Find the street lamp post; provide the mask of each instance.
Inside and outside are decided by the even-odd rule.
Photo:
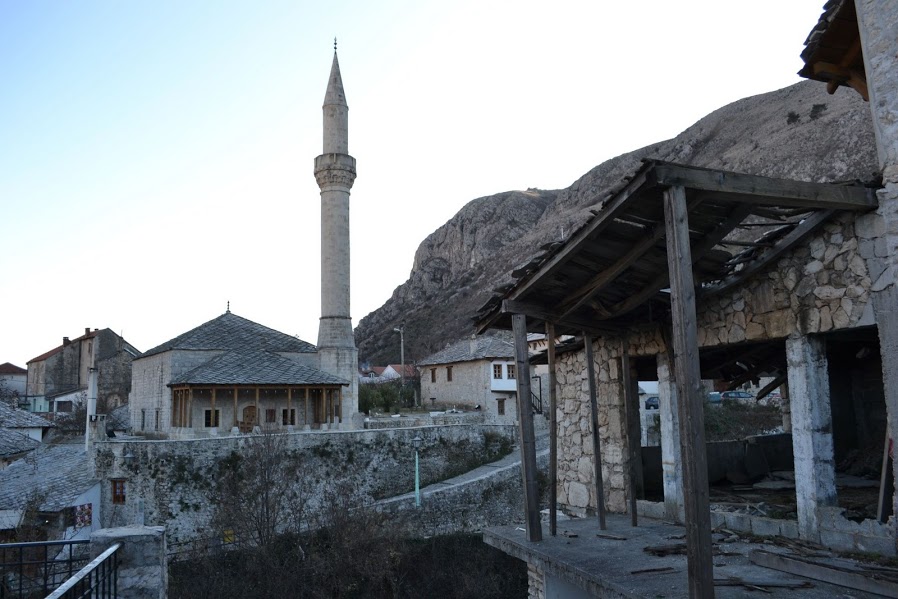
[[[400,335],[400,341],[401,363],[401,383],[403,388],[404,386],[405,365],[404,360],[404,323],[398,327],[394,328],[394,332],[398,332]]]
[[[412,440],[415,451],[415,503],[416,507],[421,507],[420,487],[419,464],[419,450],[423,439],[417,434]]]

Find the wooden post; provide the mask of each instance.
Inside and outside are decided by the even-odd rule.
[[[303,425],[312,425],[309,421],[309,388],[307,387],[303,389],[304,402],[304,406]]]
[[[234,415],[234,422],[233,427],[239,427],[238,412],[238,388],[234,386],[233,393]]]
[[[518,412],[520,445],[522,457],[522,474],[524,486],[524,505],[528,541],[534,542],[543,540],[539,508],[534,426],[533,428],[533,412],[531,402],[529,355],[527,339],[526,316],[521,314],[513,314],[512,320],[515,342],[517,400]]]
[[[293,390],[291,386],[288,390],[287,415],[287,427],[295,423],[295,419],[292,423],[291,421],[292,410]]]
[[[637,498],[643,495],[643,478],[641,454],[641,429],[638,390],[638,380],[634,374],[627,351],[628,343],[624,342],[622,349],[621,366],[625,396],[625,414],[627,429],[628,473],[630,493],[629,501],[632,526],[638,526],[637,505]]]
[[[216,417],[215,404],[216,406],[216,388],[212,386],[210,390],[211,398],[211,416],[210,421],[212,428],[218,428],[218,424]]]
[[[714,589],[707,461],[703,416],[704,393],[701,383],[694,286],[685,189],[681,186],[673,186],[664,191],[664,205],[668,266],[670,274],[670,286],[674,365],[681,440],[689,589],[690,597],[714,598]]]
[[[259,401],[260,391],[259,387],[256,387],[255,390],[254,404],[255,410],[255,421],[253,424],[253,430],[257,425],[261,428],[260,420],[261,420],[260,416]]]
[[[192,419],[193,413],[193,394],[194,392],[193,387],[190,387],[188,393],[188,425],[189,429],[193,427]]]
[[[592,337],[583,333],[587,370],[588,384],[591,412],[592,435],[594,455],[594,467],[595,487],[597,503],[597,513],[600,530],[606,530],[606,521],[604,497],[600,435],[598,417],[596,380],[595,375],[595,363]]]
[[[547,342],[548,362],[548,376],[550,423],[549,494],[550,534],[556,537],[557,529],[557,404],[555,350],[555,331],[553,323],[546,322],[545,326]]]

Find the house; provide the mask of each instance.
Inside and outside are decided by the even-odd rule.
[[[895,75],[898,52],[898,14],[894,4],[855,0],[832,0],[806,43],[804,76],[825,81],[830,94],[845,85],[869,99],[883,184],[827,184],[784,180],[648,160],[600,204],[593,217],[568,238],[533,258],[509,290],[495,294],[477,315],[478,329],[513,329],[517,346],[526,344],[526,331],[547,329],[580,336],[579,346],[549,362],[559,381],[552,427],[575,434],[559,434],[556,477],[549,484],[560,508],[576,514],[634,510],[685,523],[690,596],[713,596],[711,525],[752,531],[766,523],[770,534],[796,536],[837,549],[895,554],[898,531],[889,517],[898,503],[898,495],[887,474],[896,474],[895,465],[883,466],[878,517],[858,523],[843,517],[834,471],[840,457],[869,445],[879,456],[898,434],[898,291],[898,80]],[[747,516],[738,521],[710,510],[702,411],[704,378],[727,382],[729,390],[760,376],[772,377],[764,392],[781,387],[785,425],[791,433],[798,518],[787,522]],[[637,390],[637,380],[658,380],[664,495],[662,503],[639,502],[641,478]],[[581,585],[563,556],[552,560],[531,544],[542,537],[537,500],[529,485],[526,499],[527,541],[515,542],[516,556],[529,562],[536,587],[558,578],[564,584]],[[750,240],[734,234],[738,226],[768,231]],[[532,414],[521,414],[524,454]],[[523,455],[524,479],[532,480],[531,456]]]
[[[91,475],[84,444],[44,445],[0,471],[0,536],[8,540],[16,539],[16,530],[24,527],[35,529],[42,540],[67,539],[88,539],[92,531],[100,528],[100,482]]]
[[[319,370],[319,355],[315,346],[295,337],[269,328],[228,312],[145,352],[132,363],[133,385],[130,400],[130,423],[134,433],[151,433],[183,438],[214,436],[221,432],[252,432],[256,427],[291,430],[295,427],[324,430],[338,427],[343,419],[343,392],[351,382]]]
[[[40,441],[34,439],[16,430],[4,428],[0,428],[0,471],[11,463],[24,456],[41,445]]]
[[[111,409],[126,402],[131,386],[131,361],[141,353],[111,329],[95,329],[85,328],[83,335],[74,339],[64,336],[61,345],[41,355],[29,360],[25,398],[32,412],[70,412],[85,396],[90,368],[96,368],[98,372],[98,389],[97,404],[100,412]]]
[[[387,381],[400,379],[409,380],[415,379],[418,375],[417,368],[412,364],[405,364],[404,366],[400,364],[391,364],[384,367],[380,375],[382,379]]]
[[[459,407],[468,409],[481,408],[490,418],[506,421],[515,421],[517,412],[515,401],[516,397],[514,347],[512,343],[500,337],[476,337],[459,341],[419,361],[418,368],[420,374],[422,403],[445,408]]]
[[[25,395],[27,380],[27,370],[7,362],[0,365],[0,400],[8,398],[20,401]]]
[[[7,429],[15,431],[32,439],[39,442],[43,440],[44,434],[51,428],[55,427],[54,423],[38,415],[22,409],[11,407],[4,403],[0,402],[0,429]]]

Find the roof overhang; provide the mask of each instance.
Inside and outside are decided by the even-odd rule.
[[[831,95],[841,86],[851,87],[859,93],[865,101],[869,100],[863,56],[854,0],[830,0],[824,7],[824,12],[805,42],[805,48],[801,56],[806,65],[797,73],[802,77],[827,83],[827,90]]]
[[[544,246],[544,252],[513,272],[518,282],[501,289],[482,307],[475,320],[478,333],[491,328],[511,328],[511,314],[526,314],[530,331],[541,332],[546,321],[555,324],[556,334],[617,333],[665,319],[669,309],[669,279],[663,201],[665,190],[682,186],[686,193],[693,272],[698,296],[705,297],[732,289],[768,267],[784,253],[803,240],[839,211],[868,211],[877,207],[874,190],[860,183],[839,184],[792,181],[650,160],[593,211],[595,215],[563,242]]]

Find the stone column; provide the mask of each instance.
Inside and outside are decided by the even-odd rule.
[[[837,505],[828,371],[824,339],[814,336],[793,335],[786,340],[786,350],[792,422],[792,432],[799,536],[819,543],[819,519],[817,507]]]
[[[121,548],[117,551],[118,567],[118,599],[165,599],[167,595],[168,575],[165,528],[160,526],[132,526],[128,527],[100,529],[92,533],[90,547],[92,557],[96,557],[115,543],[122,543]]]
[[[898,315],[898,290],[895,283],[898,278],[898,78],[894,77],[898,69],[898,15],[893,1],[871,0],[854,0],[856,9],[873,125],[884,188],[876,192],[880,205],[875,216],[882,219],[878,232],[877,244],[884,245],[874,259],[885,259],[885,268],[874,283],[871,293],[880,342],[886,405],[890,420],[890,437],[898,440]],[[898,513],[898,492],[893,495],[894,513]],[[898,460],[893,460],[895,480],[898,480]],[[898,529],[896,529],[896,547],[898,547]]]
[[[662,474],[665,514],[668,519],[681,523],[685,521],[685,507],[683,493],[682,466],[680,445],[679,422],[675,381],[673,377],[669,353],[663,352],[656,355],[657,365],[659,406],[661,434]]]

